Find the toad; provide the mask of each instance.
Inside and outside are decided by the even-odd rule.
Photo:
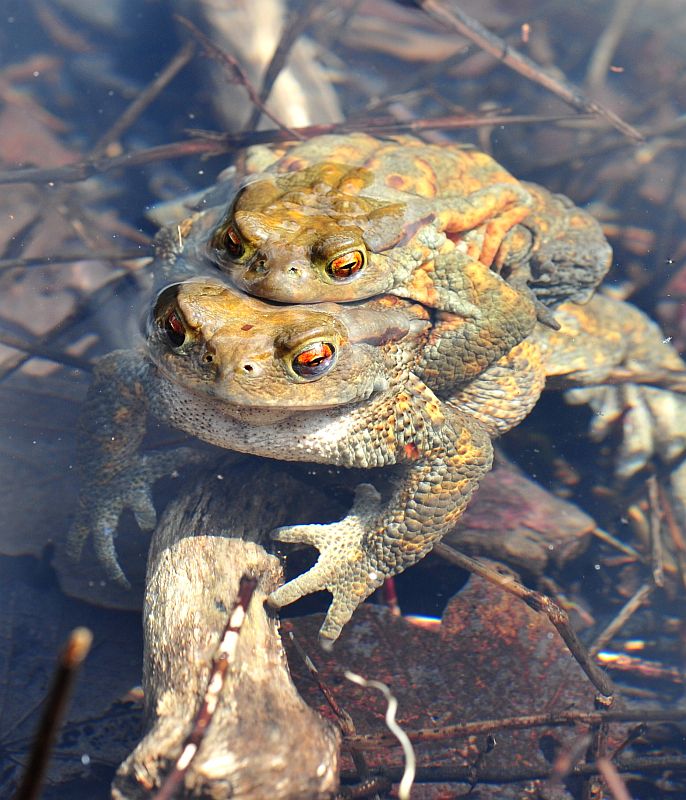
[[[294,145],[251,148],[245,163],[246,181],[209,237],[207,249],[211,259],[248,293],[280,302],[345,302],[390,292],[458,316],[461,322],[443,335],[444,348],[457,347],[464,353],[460,373],[448,379],[469,380],[523,339],[533,329],[534,315],[555,327],[545,308],[569,299],[585,302],[610,265],[611,250],[597,222],[567,199],[532,184],[520,183],[487,154],[457,145],[431,145],[409,136],[380,139],[358,133],[341,136],[322,136]]]
[[[349,305],[276,306],[208,280],[191,280],[163,290],[153,306],[145,350],[117,351],[101,359],[82,414],[81,453],[82,490],[77,517],[69,538],[70,554],[77,557],[85,539],[92,533],[96,550],[114,580],[126,582],[115,555],[113,535],[121,510],[129,506],[145,528],[154,523],[150,484],[170,468],[170,460],[188,453],[140,454],[148,414],[220,447],[272,458],[366,468],[395,466],[396,489],[384,504],[370,485],[359,487],[354,508],[338,523],[281,531],[279,538],[304,540],[320,549],[320,559],[308,574],[290,584],[289,593],[301,594],[327,588],[334,597],[321,632],[323,642],[333,642],[356,607],[390,575],[396,574],[423,557],[460,517],[480,479],[491,467],[491,439],[478,422],[442,401],[412,372],[431,325],[424,307],[391,296]],[[283,592],[274,601],[289,602]]]
[[[617,470],[628,477],[654,456],[673,464],[686,450],[686,398],[653,384],[657,374],[684,375],[684,365],[653,323],[630,305],[597,295],[585,307],[569,302],[558,309],[562,327],[556,332],[542,325],[474,380],[445,392],[433,390],[425,344],[441,330],[422,306],[389,295],[360,303],[287,306],[269,305],[209,279],[195,279],[164,289],[153,307],[146,350],[114,352],[100,362],[83,416],[82,457],[83,485],[79,513],[69,541],[74,557],[91,531],[99,555],[114,580],[125,581],[114,552],[113,533],[123,507],[132,507],[144,527],[155,523],[149,486],[188,453],[140,454],[148,413],[219,447],[275,458],[356,467],[394,467],[396,490],[384,504],[370,485],[362,485],[349,515],[339,522],[322,525],[293,525],[275,532],[280,541],[309,543],[321,552],[315,567],[274,592],[269,601],[278,607],[325,588],[334,596],[322,630],[322,642],[332,643],[357,606],[385,579],[418,561],[458,521],[481,477],[491,468],[491,438],[506,432],[528,414],[550,376],[600,413],[623,424],[624,437]],[[672,477],[678,496],[686,498],[684,470],[677,466]],[[621,375],[623,385],[612,385]]]

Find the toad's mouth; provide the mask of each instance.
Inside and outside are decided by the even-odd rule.
[[[388,381],[380,375],[365,391],[358,386],[347,397],[333,392],[318,393],[316,397],[309,399],[303,395],[299,396],[294,386],[284,397],[257,395],[247,392],[236,382],[230,380],[190,381],[168,362],[164,359],[153,361],[167,386],[167,394],[175,397],[175,405],[184,404],[192,415],[200,414],[210,405],[214,416],[221,416],[253,425],[265,425],[301,415],[334,410],[344,412],[347,407],[352,408],[388,390]],[[302,389],[311,388],[312,384],[304,384]]]

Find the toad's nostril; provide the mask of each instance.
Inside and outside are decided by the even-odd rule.
[[[289,274],[296,276],[300,275],[300,270],[299,268],[295,266],[291,266],[288,270]]]
[[[244,372],[249,374],[254,372],[254,367],[253,365],[249,363],[245,363],[242,368]]]

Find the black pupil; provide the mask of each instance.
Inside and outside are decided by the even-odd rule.
[[[294,360],[293,366],[295,373],[303,377],[316,377],[326,372],[332,360],[334,353],[334,349],[332,345],[327,345],[321,349],[321,353],[317,355],[311,354],[309,350],[302,353]]]
[[[228,252],[232,255],[236,256],[241,254],[242,250],[242,246],[235,233],[233,230],[228,230],[225,235],[225,245]]]
[[[165,332],[171,345],[176,348],[182,346],[185,341],[185,332],[182,325],[175,312],[173,311],[166,316],[164,326]]]

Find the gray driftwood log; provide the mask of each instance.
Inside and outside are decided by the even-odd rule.
[[[282,579],[278,558],[267,554],[259,542],[275,527],[296,518],[323,517],[322,499],[274,463],[250,461],[228,467],[223,480],[217,471],[202,477],[167,509],[154,535],[148,560],[144,612],[145,650],[143,685],[145,693],[147,734],[118,770],[112,793],[117,800],[152,797],[180,754],[206,689],[211,661],[237,592],[241,575],[246,574],[258,580],[233,664],[216,712],[196,756],[184,776],[184,790],[176,797],[238,798],[263,799],[330,797],[337,787],[340,737],[337,730],[305,704],[292,684],[275,620],[264,607],[264,598]]]

